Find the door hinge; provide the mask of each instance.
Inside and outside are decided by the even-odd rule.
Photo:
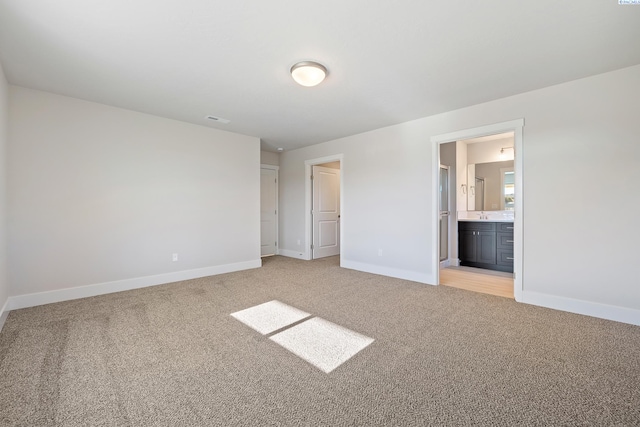
[[[311,250],[315,249],[314,248],[314,246],[312,243],[311,245]]]
[[[314,179],[314,175],[311,175],[310,179],[311,178],[312,181]]]
[[[277,215],[277,210],[274,210],[274,214]]]

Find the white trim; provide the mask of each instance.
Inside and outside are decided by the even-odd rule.
[[[260,169],[275,170],[276,187],[275,185],[276,210],[275,220],[276,226],[276,238],[275,253],[273,254],[265,255],[263,256],[268,256],[275,255],[279,254],[280,239],[279,232],[279,214],[280,210],[279,205],[279,166],[263,164],[261,164]]]
[[[7,300],[0,311],[0,332],[1,332],[10,310],[9,309],[9,299],[7,299]]]
[[[343,257],[344,238],[345,218],[346,218],[345,211],[343,184],[344,180],[344,163],[343,154],[337,154],[318,158],[305,160],[305,225],[304,248],[304,260],[312,260],[311,247],[312,228],[311,213],[312,205],[311,182],[312,166],[336,161],[340,161],[340,264],[342,267]]]
[[[278,171],[280,167],[275,165],[261,164],[260,167],[262,169],[270,169]]]
[[[523,264],[524,266],[524,242],[523,238],[524,234],[523,230],[524,224],[524,186],[523,175],[524,171],[523,164],[524,153],[523,148],[523,133],[524,119],[519,121],[519,126],[513,127],[514,135],[514,162],[515,184],[514,228],[514,298],[517,302],[522,300],[522,294],[524,287]]]
[[[529,291],[523,291],[522,294],[521,302],[529,304],[594,317],[636,325],[640,326],[640,310],[628,308],[569,298]]]
[[[8,308],[14,310],[46,304],[124,291],[181,281],[215,275],[262,267],[262,260],[254,260],[241,262],[162,274],[121,280],[50,291],[22,295],[9,297]]]
[[[392,268],[371,264],[345,260],[341,260],[341,267],[374,274],[390,277],[432,285],[435,283],[433,275],[430,275],[413,271],[400,269]]]
[[[451,266],[451,264],[450,259],[445,259],[447,260],[440,261],[439,267],[442,269],[442,268],[446,268]]]
[[[523,150],[523,136],[524,118],[500,123],[433,136],[430,139],[432,146],[432,177],[433,181],[432,190],[432,205],[435,218],[432,222],[432,267],[435,284],[439,284],[439,222],[438,193],[437,189],[439,178],[439,152],[440,144],[450,142],[508,132],[514,132],[515,180],[516,197],[515,201],[514,224],[514,297],[516,301],[522,301],[523,283]]]
[[[288,250],[286,249],[280,249],[277,255],[304,260],[307,260],[306,255],[304,252]]]
[[[479,137],[486,136],[513,131],[513,130],[524,126],[524,119],[518,119],[494,124],[458,131],[445,134],[437,135],[431,137],[431,142],[437,144],[438,144]]]

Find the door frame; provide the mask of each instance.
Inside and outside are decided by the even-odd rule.
[[[279,205],[279,166],[263,164],[261,164],[259,169],[267,169],[274,170],[275,172],[276,185],[275,186],[276,211],[275,217],[276,233],[276,242],[275,255],[279,255],[279,245],[280,241],[279,230],[279,210],[280,212]]]
[[[514,149],[515,153],[514,166],[516,195],[514,215],[514,297],[517,302],[522,302],[523,282],[523,208],[524,197],[523,174],[523,136],[524,118],[514,120],[432,136],[430,140],[432,145],[432,204],[433,208],[432,233],[432,265],[435,285],[439,285],[439,209],[438,196],[440,153],[440,144],[479,137],[508,132],[514,132]]]
[[[340,162],[340,214],[340,265],[342,265],[343,259],[344,229],[345,229],[344,200],[343,182],[344,178],[344,165],[343,154],[337,154],[318,158],[305,160],[305,231],[304,260],[312,260],[311,244],[313,231],[311,214],[312,206],[312,184],[311,180],[312,170],[312,166],[338,161]]]

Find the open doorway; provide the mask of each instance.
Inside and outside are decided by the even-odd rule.
[[[509,122],[433,137],[434,150],[435,186],[434,203],[438,212],[433,228],[437,236],[434,266],[437,283],[460,288],[512,298],[519,300],[522,288],[522,186],[521,159],[514,153],[521,153],[523,120]],[[448,229],[443,227],[443,201],[442,166],[449,168],[450,172],[448,191],[450,195]],[[443,239],[447,236],[447,245],[443,245]],[[442,248],[447,248],[446,259]]]
[[[307,160],[305,164],[307,173],[306,186],[306,200],[308,216],[305,222],[308,241],[306,259],[315,259],[341,255],[341,249],[343,238],[343,213],[342,178],[342,155],[336,155],[317,159]]]
[[[467,212],[477,213],[477,217],[484,216],[486,189],[492,190],[491,199],[494,203],[499,196],[493,192],[498,192],[494,185],[498,180],[493,172],[488,177],[486,172],[496,169],[489,163],[497,154],[491,155],[496,144],[487,142],[491,140],[496,141],[498,145],[513,145],[513,134],[489,136],[481,140],[443,143],[440,147],[439,198],[440,221],[439,225],[440,257],[439,284],[513,299],[513,275],[508,272],[497,271],[497,244],[488,243],[489,247],[484,251],[492,251],[496,255],[485,261],[491,263],[477,268],[464,265],[469,254],[469,249],[460,251],[460,245],[468,241],[473,243],[477,233],[473,230],[465,241],[465,227],[459,227],[458,213],[466,202]],[[501,249],[512,246],[513,237],[500,241]],[[505,258],[499,267],[509,270],[508,265],[513,263]],[[487,238],[496,242],[497,237],[495,233],[487,233]],[[489,167],[479,166],[476,171],[476,162],[485,162]],[[494,207],[489,215],[496,216],[498,210]],[[462,176],[458,171],[467,173],[466,180]],[[487,219],[484,225],[494,227]],[[485,180],[492,185],[485,189]],[[474,144],[473,150],[468,150],[469,144]]]

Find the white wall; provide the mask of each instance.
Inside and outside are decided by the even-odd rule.
[[[6,182],[7,169],[6,156],[8,142],[8,116],[9,112],[8,101],[8,85],[1,64],[0,65],[0,328],[1,330],[5,318],[3,309],[8,300],[9,292],[7,265],[7,223],[6,219],[7,215]]]
[[[260,154],[260,163],[268,165],[279,166],[280,162],[280,154],[278,153],[271,152],[265,151],[261,151]]]
[[[415,267],[425,262],[424,251],[411,251],[430,240],[430,228],[415,226],[426,220],[430,221],[430,167],[424,164],[424,158],[429,159],[431,149],[418,120],[401,125],[390,127],[297,150],[286,152],[281,155],[280,183],[280,198],[281,202],[280,219],[281,241],[287,251],[309,251],[310,239],[305,234],[304,180],[305,160],[343,153],[342,171],[344,205],[341,206],[341,225],[344,232],[341,250],[342,259],[359,268],[381,273],[394,274],[390,269],[400,270],[410,275],[415,280],[427,281],[429,277],[424,270]],[[381,248],[383,257],[377,256]],[[297,246],[298,238],[302,244]]]
[[[468,144],[462,141],[455,141],[456,149],[456,163],[457,169],[456,178],[457,182],[456,193],[456,205],[457,211],[466,211],[470,209],[469,204],[469,198],[470,190],[468,168]],[[473,200],[475,204],[475,198]]]
[[[523,151],[524,203],[523,221],[524,235],[523,297],[528,302],[640,323],[640,291],[636,267],[640,229],[635,223],[637,184],[640,180],[640,121],[637,117],[637,95],[640,91],[640,65],[471,107],[421,119],[285,153],[281,156],[281,248],[296,250],[296,239],[304,238],[304,160],[343,153],[342,169],[344,186],[343,227],[343,265],[433,283],[432,225],[432,153],[429,137],[521,118],[525,119]],[[384,257],[377,256],[378,247],[384,249]]]
[[[120,290],[123,280],[133,280],[130,285],[151,284],[260,265],[260,158],[259,139],[42,92],[11,86],[10,91],[9,178],[9,282],[12,296],[101,284],[100,291]],[[178,262],[172,262],[172,253],[178,253]],[[155,276],[139,283],[134,279]],[[21,299],[16,305],[29,304]],[[179,271],[192,272],[176,276]]]

